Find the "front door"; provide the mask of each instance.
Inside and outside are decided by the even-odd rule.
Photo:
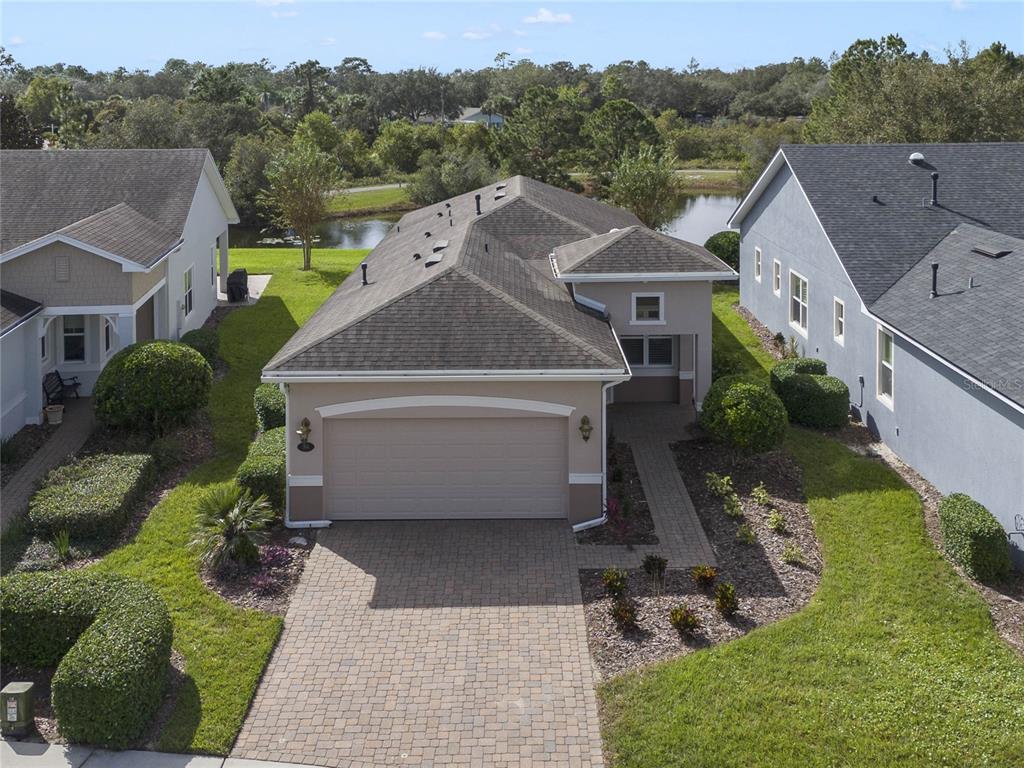
[[[150,297],[136,312],[135,323],[135,337],[137,342],[153,340],[155,336],[154,307],[154,297]]]

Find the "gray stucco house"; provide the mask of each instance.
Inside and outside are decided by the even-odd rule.
[[[1024,143],[917,145],[783,145],[729,221],[741,231],[740,302],[772,330],[796,339],[803,355],[821,358],[850,387],[852,410],[902,458],[944,493],[964,491],[987,506],[1005,526],[1018,566],[1024,563],[1024,158]]]

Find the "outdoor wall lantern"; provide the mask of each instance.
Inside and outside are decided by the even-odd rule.
[[[589,416],[585,415],[581,418],[579,430],[584,441],[589,441],[593,428]]]
[[[314,445],[308,439],[311,432],[311,424],[309,418],[303,418],[300,423],[299,427],[295,433],[300,437],[300,441],[297,447],[299,451],[308,452],[314,450]]]

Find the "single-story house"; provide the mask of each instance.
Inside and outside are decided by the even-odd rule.
[[[487,127],[500,128],[504,125],[504,118],[501,114],[485,112],[482,107],[466,107],[462,111],[457,121],[461,123],[477,123],[486,125]]]
[[[320,526],[338,519],[437,518],[564,518],[577,527],[603,520],[605,496],[606,402],[653,401],[698,408],[711,376],[711,288],[714,280],[735,279],[736,273],[705,249],[646,229],[631,213],[519,176],[405,215],[355,271],[266,365],[262,381],[281,384],[287,400],[287,525]],[[308,438],[290,437],[308,427]]]
[[[987,506],[1005,527],[1018,562],[1024,563],[1024,316],[1021,311],[1024,288],[1024,143],[978,143],[974,144],[822,145],[782,146],[729,222],[740,229],[741,303],[772,330],[796,339],[802,354],[827,360],[829,371],[848,383],[854,412],[898,455],[944,493],[963,491]]]
[[[56,370],[63,378],[78,377],[81,395],[89,395],[103,366],[116,351],[139,340],[173,338],[202,325],[217,303],[218,271],[223,284],[228,272],[228,225],[239,220],[212,156],[206,149],[163,150],[5,150],[0,153],[0,269],[2,316],[0,335],[2,394],[0,424],[4,438],[27,424],[39,423],[45,401],[42,383],[47,374]]]

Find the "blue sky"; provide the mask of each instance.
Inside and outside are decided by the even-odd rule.
[[[217,64],[266,58],[279,67],[313,57],[331,66],[346,56],[364,56],[381,72],[414,66],[435,66],[442,70],[485,67],[499,50],[542,63],[564,60],[601,66],[625,59],[643,59],[656,66],[686,67],[692,56],[704,66],[727,69],[843,51],[854,39],[899,32],[913,49],[937,53],[964,38],[975,50],[997,40],[1024,54],[1024,2],[972,2],[968,0],[889,3],[821,2],[671,2],[649,3],[583,2],[442,3],[328,2],[320,0],[233,0],[218,2],[4,2],[0,6],[0,41],[20,62],[28,66],[62,61],[102,70],[119,66],[156,70],[171,56]]]

